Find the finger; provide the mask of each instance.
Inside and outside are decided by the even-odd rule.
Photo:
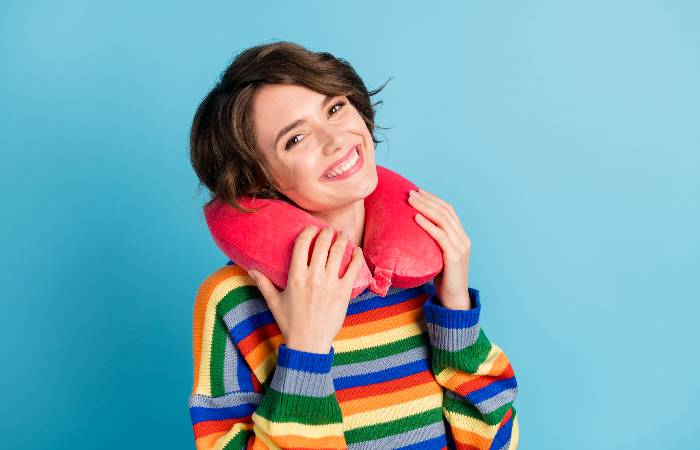
[[[463,244],[455,225],[449,217],[449,213],[444,206],[429,197],[424,197],[422,193],[419,199],[414,199],[413,202],[420,213],[435,223],[446,233],[449,240],[455,246],[461,245]]]
[[[264,298],[269,302],[274,303],[278,301],[280,297],[280,293],[274,285],[265,275],[260,272],[251,270],[249,274],[253,279]]]
[[[310,270],[320,272],[325,271],[330,243],[333,236],[333,231],[330,227],[324,226],[324,227],[316,239],[311,260],[309,267]]]
[[[446,232],[420,213],[416,215],[415,219],[438,243],[441,247],[444,253],[447,252],[452,252],[454,244],[450,240]]]
[[[421,195],[425,194],[429,198],[433,200],[442,205],[452,219],[452,223],[456,226],[454,227],[462,241],[465,245],[469,240],[469,238],[460,219],[455,210],[453,206],[444,200],[434,194],[419,187]]]
[[[316,226],[306,226],[296,238],[293,250],[292,259],[289,272],[289,276],[298,273],[302,273],[306,271],[308,267],[308,257],[310,244],[317,231]]]
[[[332,244],[326,267],[327,271],[330,271],[334,276],[338,277],[343,256],[344,256],[348,241],[348,234],[342,231],[339,231],[336,238],[335,242]]]
[[[345,273],[342,278],[342,283],[349,284],[351,288],[355,281],[358,275],[363,263],[364,259],[363,253],[360,247],[355,247],[351,261],[347,268]]]

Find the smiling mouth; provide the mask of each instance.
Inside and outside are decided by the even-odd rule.
[[[323,179],[332,179],[345,173],[349,171],[353,168],[359,163],[360,159],[359,149],[359,145],[355,145],[352,150],[350,156],[342,163],[338,165],[332,170],[323,175]]]

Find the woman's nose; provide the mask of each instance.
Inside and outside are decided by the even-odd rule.
[[[323,144],[323,152],[325,155],[329,155],[344,149],[342,144],[343,140],[341,133],[337,130],[324,130],[321,137]]]

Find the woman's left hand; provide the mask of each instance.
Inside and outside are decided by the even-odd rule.
[[[444,307],[451,309],[471,309],[472,305],[468,293],[468,271],[471,242],[452,206],[436,196],[420,188],[418,194],[411,189],[408,202],[419,211],[415,219],[438,243],[442,249],[444,265],[442,270],[435,278],[436,295]]]

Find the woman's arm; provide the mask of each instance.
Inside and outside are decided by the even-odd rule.
[[[432,348],[432,370],[438,383],[446,389],[443,404],[443,410],[455,442],[470,448],[487,449],[491,448],[512,450],[517,448],[519,435],[517,414],[512,405],[517,395],[517,383],[511,364],[503,351],[487,338],[479,323],[481,304],[478,290],[469,288],[469,296],[473,305],[473,309],[459,310],[443,307],[434,292],[423,306]]]
[[[195,304],[194,325],[194,385],[188,402],[197,449],[241,449],[262,444],[270,448],[346,448],[340,408],[336,398],[330,371],[333,359],[334,348],[327,354],[311,353],[288,348],[280,343],[276,356],[270,349],[275,347],[258,340],[263,336],[277,336],[280,332],[256,333],[259,328],[276,327],[260,294],[244,271],[236,266],[228,266],[211,275],[200,287]],[[253,370],[243,355],[250,354],[251,348],[260,364]],[[279,342],[273,337],[268,342]],[[249,339],[241,341],[243,335]]]

